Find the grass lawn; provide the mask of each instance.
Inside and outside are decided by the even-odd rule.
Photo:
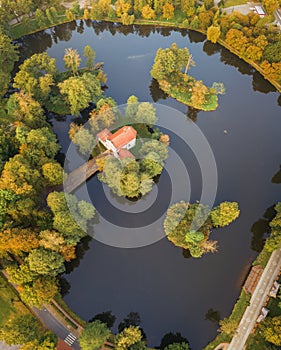
[[[21,314],[21,315],[29,313],[28,309],[26,307],[20,300],[18,295],[17,294],[8,283],[6,279],[0,274],[0,326],[5,324],[9,319],[17,314]]]
[[[223,6],[224,8],[231,7],[239,5],[245,4],[249,1],[245,0],[226,0],[224,6]]]

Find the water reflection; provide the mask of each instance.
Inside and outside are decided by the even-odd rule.
[[[138,312],[130,312],[124,319],[123,321],[119,323],[118,327],[118,331],[121,332],[126,328],[130,326],[136,326],[134,327],[140,326],[141,322],[141,320],[140,316]]]
[[[20,57],[19,65],[25,59],[35,53],[40,53],[45,51],[52,46],[53,43],[57,44],[60,40],[66,42],[71,40],[74,31],[81,35],[85,32],[85,26],[89,28],[92,27],[94,32],[97,36],[106,31],[109,31],[113,37],[117,33],[127,36],[130,34],[135,34],[146,38],[155,33],[161,34],[164,38],[170,36],[175,32],[180,32],[182,37],[188,36],[190,43],[203,43],[203,51],[209,56],[219,53],[221,62],[236,67],[240,73],[249,75],[253,77],[252,85],[254,91],[265,93],[276,91],[276,89],[267,81],[251,66],[220,45],[209,42],[203,34],[195,32],[191,30],[166,27],[155,27],[147,25],[135,25],[123,26],[119,23],[87,20],[80,20],[63,24],[44,31],[33,34],[22,38],[17,41],[20,45]],[[161,99],[165,99],[166,95],[158,88],[155,81],[152,81],[150,88],[152,97],[155,102]],[[278,102],[280,106],[281,103],[279,96]]]
[[[215,44],[207,40],[206,40],[203,45],[203,51],[209,56],[211,56],[217,53],[221,52],[221,46],[220,46],[217,44]]]
[[[73,30],[75,29],[76,22],[70,22],[63,25],[54,27],[51,30],[51,34],[54,41],[56,44],[58,41],[62,41],[67,42],[72,38],[72,34]],[[72,28],[74,27],[74,29]]]
[[[151,96],[154,102],[156,102],[161,99],[165,100],[168,96],[159,86],[158,82],[154,79],[152,79],[149,87],[150,93]]]
[[[188,339],[182,336],[181,333],[177,332],[177,333],[168,332],[170,333],[165,334],[162,338],[160,345],[160,349],[162,350],[169,345],[175,343],[188,343]]]
[[[68,274],[70,274],[74,269],[80,265],[80,262],[83,258],[86,252],[86,251],[90,249],[90,242],[92,241],[92,237],[88,236],[86,236],[80,241],[76,247],[76,259],[73,260],[65,264],[66,269],[65,273]]]
[[[262,218],[261,218],[253,224],[251,228],[251,233],[252,231],[253,235],[251,242],[251,249],[260,253],[264,245],[266,236],[268,233],[270,229],[269,223],[273,218],[275,215],[274,205],[268,208],[267,208]]]
[[[186,114],[188,119],[193,120],[191,121],[196,122],[197,120],[198,113],[201,111],[197,109],[192,107],[188,107],[187,113]]]
[[[147,339],[146,335],[144,331],[140,326],[141,322],[141,320],[140,316],[138,312],[130,312],[123,320],[123,321],[119,323],[118,327],[118,331],[119,333],[123,331],[126,328],[131,327],[129,326],[139,327],[140,330],[142,334],[142,340],[146,340]]]
[[[280,184],[281,182],[281,166],[280,164],[280,168],[278,172],[273,176],[271,181],[273,182],[271,183]]]
[[[110,310],[108,311],[107,311],[97,314],[91,319],[87,322],[93,322],[97,320],[98,320],[106,324],[109,329],[112,328],[116,320],[116,316],[113,314],[111,310]]]
[[[70,291],[71,286],[70,284],[64,277],[60,276],[58,280],[59,284],[59,289],[62,296],[63,297],[67,295]]]
[[[79,34],[83,34],[84,32],[84,22],[85,21],[81,20],[80,19],[79,24],[77,27],[77,31]]]
[[[205,316],[205,320],[208,320],[214,323],[218,324],[221,318],[220,313],[218,310],[214,310],[213,308],[210,308],[207,312]]]
[[[188,37],[191,43],[197,43],[204,42],[206,40],[206,36],[204,34],[197,32],[189,30],[187,31]]]

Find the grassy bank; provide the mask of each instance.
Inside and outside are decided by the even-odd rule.
[[[54,299],[67,314],[74,320],[83,327],[85,327],[86,323],[86,321],[82,320],[77,314],[73,312],[65,302],[60,294],[58,294]],[[74,325],[73,323],[74,327],[78,328]],[[57,308],[56,309],[61,313]],[[67,318],[64,316],[63,314],[64,318]],[[53,306],[55,307],[54,304]],[[70,321],[69,319],[68,321]]]
[[[22,315],[29,314],[30,312],[28,308],[23,304],[17,293],[14,289],[8,282],[6,278],[0,272],[0,311],[1,309],[0,316],[0,327],[8,322],[8,320],[12,318],[17,315]]]
[[[242,289],[241,293],[233,309],[231,314],[228,318],[229,322],[234,323],[238,325],[246,309],[249,304],[250,298],[251,296],[245,293],[246,292]],[[211,350],[215,349],[215,347],[221,343],[230,341],[232,337],[226,333],[222,332],[211,342],[203,349],[206,350]]]
[[[208,96],[207,100],[203,105],[199,106],[192,104],[191,99],[191,94],[182,93],[176,89],[171,88],[169,91],[165,91],[167,94],[178,101],[191,107],[205,111],[211,111],[215,110],[218,106],[218,98],[215,94]]]

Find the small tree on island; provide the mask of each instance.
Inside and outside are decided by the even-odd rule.
[[[218,206],[214,208],[211,212],[211,216],[212,222],[214,227],[223,227],[228,225],[235,220],[239,216],[240,212],[239,208],[238,207],[238,203],[234,202],[223,202]]]

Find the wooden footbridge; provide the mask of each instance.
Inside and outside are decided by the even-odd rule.
[[[111,153],[107,150],[96,157],[91,159],[90,160],[74,170],[70,173],[69,173],[65,182],[64,183],[64,191],[67,193],[71,193],[81,185],[88,179],[98,171],[99,171],[99,167],[96,163],[96,160],[107,156]]]

